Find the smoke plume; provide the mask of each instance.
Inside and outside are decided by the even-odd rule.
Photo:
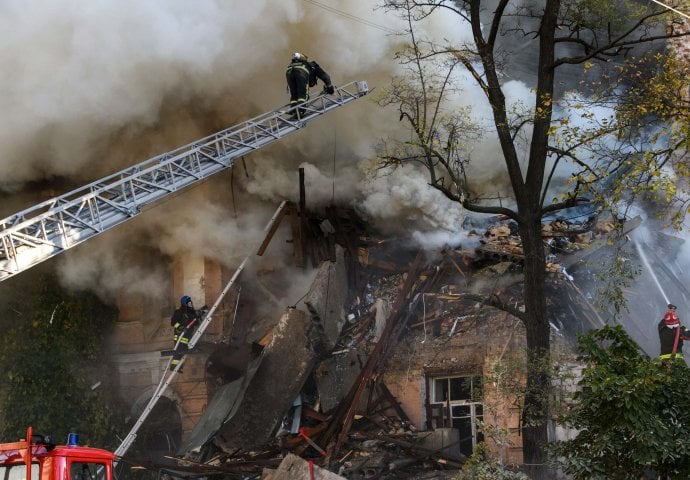
[[[10,198],[28,186],[58,184],[76,187],[287,103],[284,71],[293,51],[300,51],[320,63],[337,85],[365,79],[373,90],[398,72],[393,55],[402,38],[392,34],[405,26],[379,6],[378,0],[350,0],[333,4],[300,0],[236,2],[167,0],[142,3],[130,0],[89,2],[48,0],[10,1],[0,4],[0,25],[4,27],[0,63],[5,74],[0,80],[1,98],[0,166],[5,174],[0,186]],[[372,160],[374,143],[400,127],[367,97],[313,122],[307,129],[252,154],[235,173],[224,173],[151,208],[149,212],[60,258],[62,276],[66,284],[99,289],[106,299],[119,289],[148,289],[163,284],[164,269],[145,269],[123,260],[121,253],[133,244],[154,250],[161,260],[191,251],[230,265],[251,252],[263,234],[263,228],[280,201],[298,199],[297,168],[305,167],[308,205],[313,208],[332,202],[348,206],[359,205],[372,220],[393,224],[395,216],[418,221],[430,228],[450,231],[457,228],[461,215],[456,209],[439,207],[439,195],[429,190],[422,175],[366,181],[359,163]],[[457,24],[445,16],[422,27],[435,34],[457,39]],[[34,192],[22,198],[22,208],[67,190]]]

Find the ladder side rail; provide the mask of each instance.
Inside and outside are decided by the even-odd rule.
[[[178,372],[184,361],[184,357],[177,366],[168,372],[169,363],[161,380],[149,401],[139,417],[124,440],[113,453],[117,457],[122,457],[131,446],[136,439],[138,430],[141,427],[148,416],[153,410],[156,404]],[[166,377],[165,373],[169,373]]]
[[[248,255],[236,270],[230,280],[226,285],[212,306],[206,314],[190,340],[188,345],[190,350],[194,347],[210,324],[213,318],[213,315],[227,293],[241,273],[249,259]]]
[[[146,406],[142,411],[139,417],[130,430],[128,434],[114,453],[117,457],[122,457],[136,439],[138,430],[143,424],[155,405],[167,388],[176,374],[180,371],[185,360],[184,355],[172,370],[170,368],[172,364],[173,358],[171,357],[162,373],[161,378]],[[183,336],[179,336],[173,349],[176,350],[181,342]]]
[[[194,347],[201,337],[213,319],[213,315],[223,299],[233,285],[240,274],[244,269],[246,264],[250,258],[249,254],[242,262],[224,288],[212,306],[206,314],[203,320],[188,343],[189,349],[195,348]],[[269,221],[264,228],[264,232],[268,232],[275,220],[285,207],[287,202],[283,201],[278,207]]]

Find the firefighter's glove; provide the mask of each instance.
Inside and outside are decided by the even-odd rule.
[[[332,85],[328,85],[324,87],[325,92],[328,94],[334,94],[335,90],[335,87]]]

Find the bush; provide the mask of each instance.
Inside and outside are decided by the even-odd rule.
[[[484,444],[479,444],[475,449],[473,454],[468,459],[456,480],[529,480],[529,477],[520,472],[511,471],[503,465],[498,464],[490,460],[487,456]]]

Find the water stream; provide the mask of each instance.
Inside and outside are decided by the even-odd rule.
[[[666,305],[670,303],[666,294],[661,285],[648,260],[647,256],[641,246],[641,243],[638,241],[634,241],[638,253],[648,271],[651,275],[659,290],[664,298]]]

